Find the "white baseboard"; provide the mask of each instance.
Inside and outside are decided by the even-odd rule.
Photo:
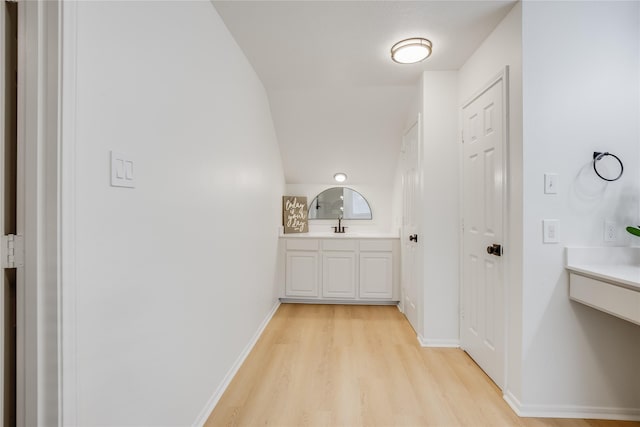
[[[398,305],[400,301],[394,300],[389,301],[383,300],[358,300],[336,299],[317,299],[293,298],[281,297],[279,299],[281,303],[296,304],[327,304],[350,305]]]
[[[552,405],[522,404],[508,389],[503,396],[504,399],[518,416],[523,417],[558,418],[573,418],[594,419],[636,421],[640,421],[640,408],[624,408],[598,407],[570,405]]]
[[[252,338],[243,350],[223,379],[193,424],[194,427],[202,427],[207,420],[234,377],[253,348],[264,331],[264,330],[276,312],[281,303],[277,300],[273,307],[262,322]]]
[[[426,339],[420,335],[417,336],[418,341],[422,347],[447,348],[459,348],[460,344],[459,340],[455,339]]]

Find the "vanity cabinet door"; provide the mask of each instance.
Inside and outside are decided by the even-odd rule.
[[[360,268],[359,297],[363,299],[388,299],[392,298],[393,290],[393,283],[392,268],[393,264],[392,257],[392,253],[386,252],[360,252]]]
[[[356,294],[356,256],[355,252],[323,252],[322,296],[326,298],[355,298]]]
[[[317,298],[319,289],[319,257],[318,252],[312,251],[287,251],[286,258],[286,268],[285,291],[286,296],[297,297]]]

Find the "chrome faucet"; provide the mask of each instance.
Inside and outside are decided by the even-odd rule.
[[[338,218],[338,226],[334,226],[333,229],[334,229],[334,233],[345,233],[345,230],[347,227],[341,225],[342,218],[341,214]]]

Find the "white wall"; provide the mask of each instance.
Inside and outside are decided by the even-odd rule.
[[[523,6],[523,111],[524,202],[523,235],[523,387],[521,399],[524,411],[619,413],[640,415],[640,327],[568,300],[568,278],[564,267],[564,247],[568,245],[603,246],[603,224],[605,219],[615,220],[619,226],[617,245],[629,245],[632,239],[621,227],[638,223],[639,165],[639,102],[638,92],[640,23],[637,2],[586,2],[525,2]],[[625,173],[619,181],[608,184],[596,178],[590,167],[593,151],[609,151],[619,156],[625,163]],[[544,218],[560,219],[560,244],[542,244],[541,224]],[[545,172],[559,173],[559,195],[543,195],[543,176]]]
[[[330,184],[286,184],[286,194],[281,195],[303,196],[307,196],[307,203],[311,203],[316,196],[323,191],[331,187],[342,186],[354,189],[363,195],[370,205],[372,212],[372,220],[346,220],[342,223],[348,227],[347,232],[372,233],[380,232],[383,233],[398,233],[398,229],[392,219],[394,208],[393,189],[394,183],[390,182],[388,186],[376,185],[354,185],[348,184],[344,185]],[[333,226],[337,225],[337,221],[331,220],[309,220],[309,232],[331,232]]]
[[[264,88],[209,2],[177,2],[79,2],[67,7],[77,7],[77,62],[76,99],[63,99],[63,116],[77,109],[76,132],[74,209],[66,214],[76,216],[75,245],[76,319],[77,425],[192,425],[276,302],[277,232],[281,220],[280,201],[285,187],[279,152]],[[109,187],[109,150],[124,152],[135,158],[136,189]],[[66,55],[73,55],[75,40],[64,40]]]
[[[507,240],[504,245],[504,255],[506,283],[508,294],[508,330],[507,337],[508,355],[507,366],[508,372],[505,393],[520,397],[522,362],[521,350],[522,276],[522,128],[522,3],[517,3],[491,34],[468,60],[459,71],[458,101],[460,106],[468,101],[507,65],[509,69],[509,125],[508,148],[509,167],[508,171],[507,230]]]
[[[421,87],[422,143],[422,229],[421,243],[423,247],[423,325],[421,340],[424,344],[432,346],[456,346],[459,342],[459,193],[459,146],[457,87],[458,73],[454,71],[428,71],[423,74]]]

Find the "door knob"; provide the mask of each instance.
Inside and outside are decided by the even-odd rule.
[[[418,238],[417,234],[412,234],[414,235],[410,235],[409,238],[410,241],[413,241],[417,243],[418,239]]]
[[[497,244],[491,244],[493,245],[487,247],[487,253],[490,254],[497,256],[501,256],[502,254],[502,250],[501,245]]]

